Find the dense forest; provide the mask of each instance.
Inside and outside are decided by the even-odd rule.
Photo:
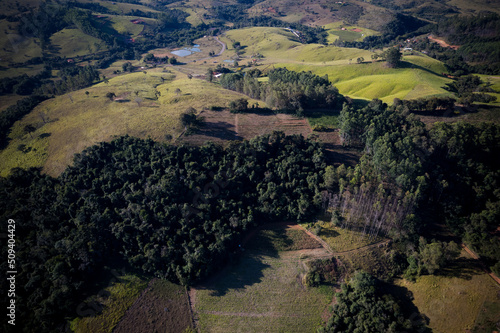
[[[298,72],[290,71],[285,68],[279,68],[270,71],[268,75],[268,82],[259,82],[255,76],[248,73],[231,73],[223,74],[220,80],[221,87],[243,93],[254,99],[259,99],[265,101],[268,106],[282,112],[290,112],[301,116],[304,109],[321,108],[327,108],[331,109],[340,108],[345,99],[329,81],[327,76],[322,77],[308,72]]]
[[[380,281],[366,273],[362,272],[358,272],[348,283],[342,284],[341,291],[336,294],[337,303],[334,307],[333,314],[328,321],[325,328],[318,330],[318,333],[353,332],[427,332],[425,325],[421,324],[416,327],[409,319],[405,318],[401,309],[394,298],[388,294],[384,294],[380,285]]]
[[[62,324],[66,316],[75,316],[75,308],[84,298],[83,293],[93,290],[98,278],[106,272],[105,267],[115,267],[122,264],[150,276],[157,276],[185,284],[189,284],[208,274],[223,263],[237,246],[243,232],[267,221],[284,220],[301,220],[309,218],[322,206],[321,185],[325,161],[320,145],[299,136],[287,137],[278,132],[271,135],[256,138],[248,142],[237,143],[226,149],[211,144],[201,147],[172,146],[145,140],[124,137],[92,147],[75,157],[74,164],[56,179],[40,174],[39,170],[15,170],[7,179],[1,179],[0,194],[3,203],[0,214],[4,218],[15,218],[16,224],[16,253],[17,261],[21,266],[16,281],[19,287],[16,292],[18,305],[35,311],[19,311],[19,318],[26,332],[47,332]]]
[[[429,130],[408,110],[408,104],[395,104],[390,107],[375,100],[363,108],[358,109],[345,105],[341,113],[340,132],[345,145],[362,148],[365,152],[356,168],[328,170],[330,187],[339,188],[339,193],[333,197],[331,204],[334,209],[343,212],[333,215],[345,228],[352,225],[368,232],[377,234],[381,231],[403,241],[411,241],[418,246],[417,234],[423,234],[425,223],[436,223],[444,220],[453,231],[475,249],[498,275],[500,255],[500,241],[494,234],[499,215],[499,197],[498,186],[500,179],[500,127],[491,123],[483,123],[477,126],[463,123],[452,124],[438,124]],[[349,221],[344,221],[343,216],[348,216]]]

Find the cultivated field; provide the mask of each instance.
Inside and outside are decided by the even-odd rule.
[[[192,327],[192,320],[188,298],[185,288],[167,281],[155,279],[151,281],[148,287],[127,311],[113,332],[118,333],[124,333],[137,331],[146,332],[170,332],[174,333],[179,332],[185,332]]]
[[[202,332],[312,332],[322,324],[322,315],[328,308],[332,301],[333,289],[325,287],[317,288],[307,288],[302,285],[301,277],[305,270],[301,258],[329,255],[324,249],[309,249],[318,245],[304,238],[308,236],[301,230],[283,232],[274,230],[260,232],[247,241],[244,251],[236,264],[229,266],[209,282],[191,290],[191,301],[194,306],[197,325]],[[280,250],[299,249],[293,251],[280,251]]]

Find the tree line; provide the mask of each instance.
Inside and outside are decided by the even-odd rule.
[[[13,124],[32,111],[38,104],[47,99],[47,97],[38,95],[32,95],[34,96],[27,97],[20,100],[14,105],[10,106],[1,112],[0,113],[0,149],[4,149],[8,144],[8,135]]]

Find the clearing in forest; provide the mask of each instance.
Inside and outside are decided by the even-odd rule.
[[[302,283],[302,276],[305,272],[304,259],[328,256],[328,252],[322,248],[301,229],[279,227],[275,229],[258,231],[254,237],[249,238],[242,253],[238,258],[238,262],[229,266],[205,284],[192,289],[191,296],[198,328],[203,332],[267,332],[271,331],[302,332],[312,332],[322,324],[322,314],[332,301],[333,287],[306,288]]]

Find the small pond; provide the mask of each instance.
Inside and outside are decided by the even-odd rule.
[[[182,49],[173,51],[171,53],[180,57],[182,57],[190,55],[196,52],[201,52],[200,46],[196,44],[192,47],[186,47]]]

